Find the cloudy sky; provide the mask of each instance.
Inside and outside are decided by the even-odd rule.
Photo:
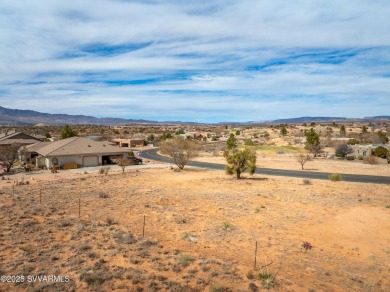
[[[184,0],[69,0],[32,0],[26,1],[0,0],[0,105],[8,108],[29,109],[51,113],[85,114],[100,117],[114,117],[207,122],[232,121],[255,121],[304,116],[326,116],[357,117],[390,114],[390,0],[384,0]]]

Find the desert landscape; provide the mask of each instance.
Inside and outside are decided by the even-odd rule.
[[[1,291],[111,291],[258,291],[266,288],[275,291],[388,291],[390,287],[388,275],[390,254],[390,218],[389,185],[366,184],[245,175],[244,179],[237,180],[220,172],[191,168],[181,171],[163,165],[161,169],[128,169],[124,173],[112,171],[105,175],[96,173],[77,173],[60,176],[50,173],[27,180],[19,180],[14,189],[12,180],[0,180],[1,248],[1,272],[5,275],[52,275],[69,277],[69,282],[2,283]],[[254,256],[257,241],[256,265]]]

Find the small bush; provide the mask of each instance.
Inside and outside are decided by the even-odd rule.
[[[99,170],[99,174],[103,174],[107,175],[110,169],[110,167],[101,167]]]
[[[275,276],[274,276],[267,271],[262,271],[257,275],[257,279],[261,281],[264,289],[265,288],[268,289],[273,287],[276,286],[276,281]]]
[[[365,162],[372,165],[376,165],[378,163],[376,157],[373,155],[371,155],[367,157],[364,159]]]
[[[210,291],[213,292],[222,292],[227,291],[225,287],[224,287],[219,284],[215,284],[211,287]]]
[[[332,181],[341,181],[342,177],[341,174],[337,173],[333,173],[329,175],[329,179]]]
[[[312,183],[313,182],[309,179],[305,178],[306,179],[302,179],[304,180],[302,181],[304,185],[311,185]]]
[[[113,218],[111,217],[107,217],[106,220],[107,225],[113,225],[115,222]]]
[[[233,226],[233,224],[229,223],[231,222],[226,221],[224,222],[223,223],[223,229],[226,231],[232,228]]]
[[[178,259],[178,263],[183,267],[185,267],[189,266],[190,262],[194,261],[194,259],[190,256],[187,254],[181,254]]]

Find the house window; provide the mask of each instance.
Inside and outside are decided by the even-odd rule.
[[[363,156],[366,156],[367,155],[367,151],[363,151]]]

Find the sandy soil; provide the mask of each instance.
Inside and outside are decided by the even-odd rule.
[[[385,164],[370,165],[358,160],[351,161],[334,159],[327,159],[317,158],[304,164],[304,169],[314,171],[336,173],[362,174],[367,175],[377,175],[390,176],[390,164],[385,163]],[[301,166],[294,157],[282,156],[273,156],[258,154],[257,157],[257,167],[273,168],[293,170],[300,170]],[[200,157],[198,157],[193,161],[198,161],[223,164],[227,164],[225,158],[221,156],[214,156],[211,154],[203,152]]]
[[[390,280],[387,275],[390,268],[390,212],[389,185],[365,184],[311,180],[312,184],[306,185],[299,179],[258,176],[238,181],[219,172],[193,169],[178,172],[167,169],[128,170],[124,175],[118,173],[100,174],[76,174],[72,177],[58,177],[42,176],[40,180],[30,181],[28,185],[17,185],[12,197],[12,181],[0,181],[0,216],[1,220],[0,275],[66,275],[70,277],[70,283],[1,283],[0,291],[21,291],[39,289],[43,291],[113,291],[233,291],[256,291],[268,285],[273,291],[390,291]],[[257,264],[254,270],[254,253],[256,240],[258,243]],[[302,246],[304,240],[314,247],[306,251]],[[145,237],[142,236],[144,215],[146,220]],[[78,218],[80,197],[82,218]]]

